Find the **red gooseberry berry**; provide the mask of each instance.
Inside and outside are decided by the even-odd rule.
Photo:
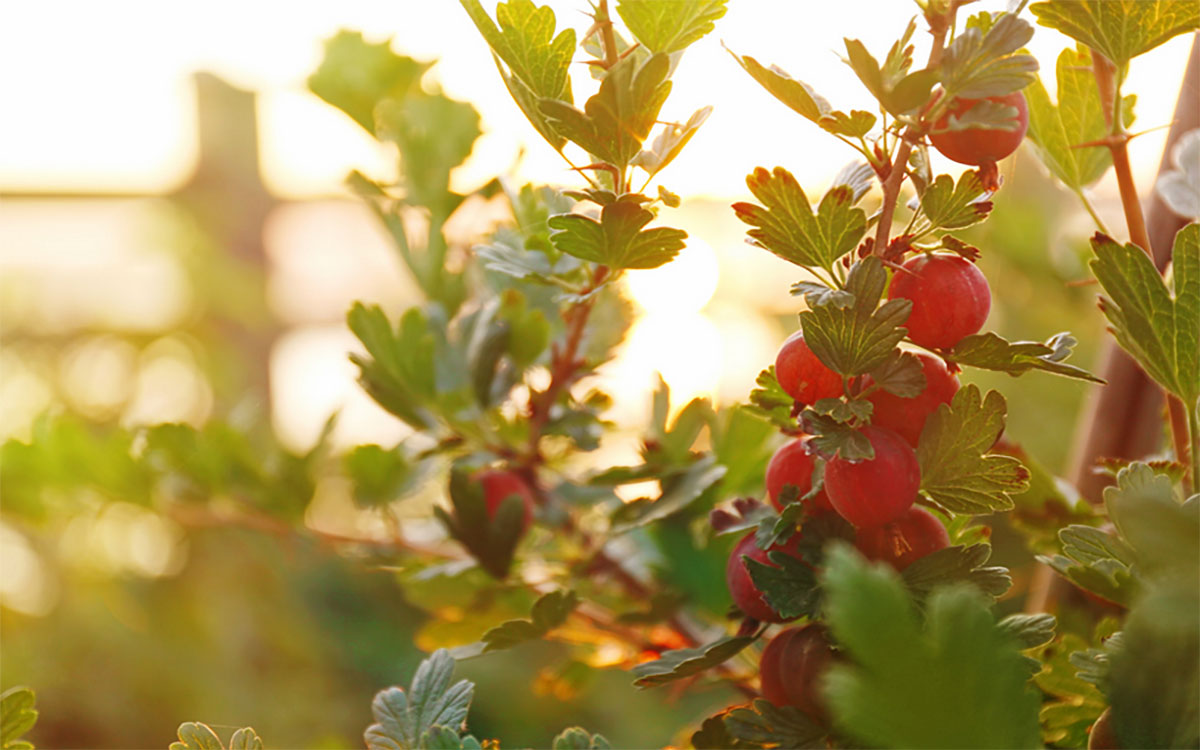
[[[751,532],[735,545],[727,562],[726,573],[727,586],[734,602],[745,615],[764,622],[785,622],[784,618],[780,617],[766,602],[761,592],[754,584],[748,571],[743,557],[768,565],[773,565],[768,556],[768,552],[783,552],[798,558],[796,551],[800,538],[798,534],[794,535],[785,543],[772,546],[769,550],[762,550],[755,545],[755,533]]]
[[[531,489],[524,479],[514,472],[503,470],[486,470],[475,473],[472,478],[482,486],[488,516],[493,519],[502,502],[509,497],[515,495],[521,499],[524,509],[522,532],[527,531],[532,522],[535,500]]]
[[[825,366],[809,348],[801,333],[797,332],[786,340],[779,351],[775,364],[776,377],[782,389],[799,402],[806,404],[812,404],[823,398],[834,398],[842,395],[843,389],[842,376]]]
[[[949,546],[950,542],[946,528],[934,515],[923,509],[915,506],[910,508],[894,522],[878,527],[858,528],[855,545],[864,556],[873,561],[886,562],[898,571],[902,571],[915,561],[931,553]]]
[[[977,166],[996,162],[1012,154],[1020,144],[1026,133],[1029,120],[1027,103],[1022,93],[1018,91],[1006,95],[981,99],[958,98],[953,101],[945,114],[936,122],[930,139],[933,145],[941,154],[958,163]],[[948,130],[950,116],[960,117],[982,101],[988,101],[1015,108],[1016,116],[1009,121],[1012,129],[986,128],[970,128],[958,130]]]
[[[921,254],[907,261],[893,276],[889,291],[889,299],[905,298],[912,302],[911,312],[904,325],[907,329],[909,339],[923,347],[936,349],[952,347],[965,337],[977,332],[982,328],[990,309],[991,295],[986,279],[974,264],[957,255],[945,254]]]
[[[796,439],[787,443],[776,451],[768,464],[766,472],[766,483],[769,499],[778,510],[783,510],[783,505],[779,499],[785,487],[789,485],[797,486],[800,498],[810,491],[812,474],[815,467],[815,458],[809,454],[805,439]],[[810,513],[834,510],[823,488],[814,496],[806,501]]]
[[[828,724],[828,713],[819,687],[823,676],[836,659],[823,627],[815,623],[785,630],[776,635],[764,649],[760,662],[760,674],[763,697],[778,706],[794,706],[822,724]]]
[[[835,510],[847,521],[858,528],[881,526],[896,520],[911,507],[917,496],[920,485],[920,469],[914,450],[896,432],[872,425],[861,428],[861,432],[874,448],[874,458],[869,460],[850,460],[837,456],[827,463],[824,477],[826,491]]]
[[[894,431],[915,448],[928,417],[943,403],[949,404],[959,387],[958,378],[949,371],[941,357],[923,352],[915,354],[920,361],[927,385],[917,396],[908,398],[901,397],[880,389],[868,393],[867,400],[873,404],[872,424]],[[864,385],[870,386],[872,381],[868,375],[864,380]]]

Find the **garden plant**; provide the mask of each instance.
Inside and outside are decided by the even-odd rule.
[[[1049,0],[996,11],[958,0],[916,0],[913,20],[882,50],[848,37],[840,51],[878,109],[841,111],[836,99],[743,49],[729,49],[729,74],[761,88],[762,115],[822,131],[850,162],[823,191],[804,185],[803,164],[746,164],[745,199],[731,205],[751,244],[794,265],[795,328],[740,405],[673,404],[665,384],[656,391],[637,463],[597,467],[590,458],[613,428],[605,413],[622,394],[604,392],[592,378],[620,346],[633,312],[621,289],[626,271],[659,267],[687,251],[688,231],[672,226],[671,166],[711,114],[707,106],[682,123],[659,119],[675,78],[688,75],[687,47],[719,27],[727,0],[596,0],[579,30],[531,0],[460,0],[515,104],[577,179],[571,186],[522,185],[502,176],[464,196],[449,181],[481,133],[478,113],[425,81],[427,65],[349,31],[332,38],[308,85],[398,157],[397,183],[355,172],[346,183],[377,217],[423,297],[397,317],[374,305],[355,304],[346,319],[362,349],[352,356],[363,390],[412,433],[396,445],[358,445],[336,461],[360,507],[394,523],[390,540],[320,539],[368,569],[385,568],[416,605],[519,613],[475,632],[445,622],[445,639],[403,686],[379,686],[363,741],[373,750],[505,747],[471,731],[470,705],[490,700],[488,684],[454,679],[456,663],[550,639],[584,655],[605,647],[641,690],[687,693],[729,688],[730,703],[679,728],[678,741],[697,748],[950,747],[1196,747],[1200,740],[1200,230],[1193,222],[1174,234],[1165,268],[1156,267],[1127,154],[1136,100],[1121,84],[1139,55],[1200,26],[1200,8],[1189,0]],[[997,165],[1021,147],[1032,151],[1052,177],[1081,198],[1112,167],[1119,181],[1127,226],[1095,228],[1089,263],[1112,337],[1164,393],[1162,451],[1133,460],[1092,461],[1109,485],[1096,498],[1074,492],[1005,436],[1006,395],[959,379],[977,369],[1024,378],[1069,378],[1084,390],[1105,380],[1069,359],[1075,340],[1065,331],[1043,341],[1007,340],[986,327],[992,301],[1002,296],[976,265],[991,249],[973,245],[963,230],[986,221],[1010,174]],[[40,495],[70,445],[93,461],[77,480],[168,513],[204,513],[302,535],[316,475],[331,464],[325,445],[299,456],[215,422],[198,429],[175,424],[68,440],[69,425],[44,422],[32,442],[5,444],[6,515],[48,514]],[[1047,611],[997,611],[1014,577],[992,561],[991,524],[1006,523],[1055,575],[1055,597],[1087,593],[1068,628]],[[1178,138],[1179,171],[1158,182],[1162,197],[1186,220],[1196,221],[1200,130]],[[438,540],[410,538],[391,506],[432,483],[444,488]],[[271,737],[185,722],[172,749],[271,747]],[[503,204],[508,217],[475,246],[453,242],[445,229],[464,205]],[[2,748],[18,748],[37,715],[29,688],[4,692]],[[608,748],[605,726],[546,729],[544,747]],[[1074,40],[1053,65],[1025,51],[1035,31]],[[572,66],[587,66],[593,89],[573,91]],[[654,488],[628,502],[613,491],[625,485]],[[947,161],[969,167],[953,178]]]

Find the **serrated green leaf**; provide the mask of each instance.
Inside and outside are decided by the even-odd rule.
[[[1105,382],[1083,369],[1063,362],[1077,341],[1066,332],[1054,335],[1044,343],[1023,341],[1009,342],[991,331],[965,337],[950,351],[944,354],[948,360],[957,364],[1004,372],[1016,376],[1030,370],[1038,370],[1076,379],[1099,383]]]
[[[848,114],[838,111],[832,111],[821,117],[818,121],[819,126],[828,132],[853,138],[860,138],[865,136],[870,132],[877,120],[876,116],[872,113],[860,110],[853,110]]]
[[[832,109],[828,101],[815,92],[809,85],[792,77],[784,71],[776,66],[765,67],[752,57],[738,55],[727,48],[730,53],[746,71],[771,94],[791,109],[812,122],[820,124],[821,120],[832,113]]]
[[[671,83],[667,78],[671,62],[665,54],[655,54],[644,61],[638,56],[628,56],[608,70],[598,92],[586,101],[583,112],[566,102],[553,99],[541,99],[539,107],[541,113],[549,119],[555,130],[570,139],[598,159],[620,168],[629,165],[637,154],[658,118],[658,114],[671,89]]]
[[[1100,233],[1091,240],[1096,257],[1090,264],[1106,295],[1101,297],[1101,308],[1111,324],[1111,330],[1122,348],[1135,358],[1148,375],[1188,405],[1194,405],[1200,395],[1200,290],[1200,224],[1190,224],[1176,234],[1173,251],[1173,295],[1146,253],[1134,244],[1120,245]]]
[[[844,309],[831,304],[817,306],[799,315],[806,342],[815,355],[830,369],[847,376],[862,375],[883,364],[908,331],[901,327],[911,311],[911,301],[901,298],[890,300],[876,308],[888,278],[878,257],[870,256],[853,264],[846,282],[846,290],[854,296],[853,306]]]
[[[478,0],[459,0],[494,53],[497,66],[506,85],[517,104],[541,135],[557,150],[561,151],[566,139],[555,130],[538,106],[541,99],[560,100],[569,104],[573,101],[568,73],[569,65],[576,46],[576,37],[573,29],[567,28],[555,35],[556,21],[553,11],[548,7],[538,7],[529,0],[511,0],[498,4],[496,11],[498,27],[490,18]]]
[[[642,168],[651,176],[655,175],[673,161],[708,118],[713,110],[710,105],[695,111],[685,124],[673,123],[664,123],[661,130],[652,143],[649,149],[639,152],[631,164]],[[660,196],[669,207],[673,202],[675,207],[679,206],[679,197],[659,186]]]
[[[794,399],[782,389],[776,378],[773,364],[760,373],[756,379],[756,388],[751,391],[749,409],[781,429],[795,429],[796,419],[790,414],[794,404]]]
[[[938,590],[928,599],[924,627],[896,572],[882,565],[870,565],[845,544],[832,549],[821,580],[827,596],[825,612],[836,640],[852,661],[833,665],[825,681],[825,693],[840,732],[859,742],[886,747],[979,747],[1032,748],[1041,746],[1037,722],[1039,696],[1028,688],[1028,664],[1013,639],[998,626],[988,610],[990,602],[972,587],[955,586]]]
[[[801,424],[803,429],[812,436],[809,441],[815,452],[832,458],[836,456],[849,461],[863,460],[871,460],[875,458],[874,447],[858,427],[845,424],[829,416],[821,415],[810,408],[801,413]]]
[[[692,747],[696,750],[728,750],[742,746],[730,735],[725,726],[724,719],[728,712],[724,712],[705,719],[702,723],[701,728],[692,734],[690,739]]]
[[[857,399],[846,401],[839,398],[823,398],[813,404],[812,409],[816,414],[827,416],[839,423],[844,424],[855,422],[865,422],[869,420],[873,412],[873,405],[869,401]]]
[[[394,331],[381,307],[355,303],[347,317],[349,327],[366,348],[369,358],[351,354],[351,359],[360,369],[359,383],[383,407],[417,429],[427,429],[435,424],[434,418],[424,404],[434,396],[434,338],[424,330],[426,320],[415,307],[405,314],[398,329]]]
[[[475,246],[474,252],[487,268],[517,279],[547,284],[551,284],[554,277],[561,277],[581,267],[579,260],[571,256],[561,255],[552,261],[544,252],[523,249],[502,241],[496,241],[488,245]]]
[[[557,590],[543,595],[534,603],[530,620],[519,619],[507,621],[489,630],[483,635],[482,640],[486,645],[484,652],[507,649],[525,642],[542,638],[552,630],[562,625],[578,603],[578,598],[575,592]]]
[[[913,562],[902,573],[903,581],[914,597],[922,601],[939,587],[960,583],[970,583],[984,593],[994,597],[1000,596],[1011,587],[1012,581],[1006,568],[995,566],[985,566],[991,555],[991,547],[986,544],[976,544],[968,546],[954,546],[935,551]]]
[[[887,359],[868,373],[873,383],[885,391],[902,398],[914,398],[926,389],[926,380],[921,360],[912,353],[893,350]]]
[[[1148,465],[1138,462],[1118,472],[1116,485],[1105,488],[1104,501],[1109,517],[1123,538],[1135,551],[1138,563],[1145,572],[1157,575],[1200,569],[1200,502],[1193,500],[1181,503],[1176,499],[1170,479],[1153,471]]]
[[[619,0],[615,9],[635,39],[651,52],[672,53],[681,51],[713,30],[716,21],[723,17],[726,11],[726,0],[687,0],[683,2],[663,2],[659,0]]]
[[[637,678],[634,683],[637,687],[644,688],[654,687],[697,674],[725,662],[744,649],[756,639],[752,636],[728,636],[700,647],[665,651],[658,660],[637,665],[631,671]]]
[[[249,727],[244,727],[235,731],[230,740],[229,746],[229,750],[263,750],[264,744],[253,728]]]
[[[33,747],[19,738],[36,724],[38,712],[35,708],[35,692],[27,687],[15,686],[0,694],[0,748],[7,750],[15,750],[20,747]]]
[[[342,30],[325,41],[323,58],[318,68],[307,80],[310,90],[323,100],[343,111],[373,136],[376,131],[375,108],[384,99],[403,99],[417,84],[430,65],[392,52],[390,39],[375,44],[367,43],[361,32]]]
[[[391,687],[377,693],[372,703],[372,712],[376,722],[368,727],[364,733],[364,739],[369,750],[418,750],[427,731],[436,726],[457,730],[464,727],[474,688],[473,684],[465,679],[451,685],[455,661],[446,649],[439,649],[420,663],[408,692],[398,687]]]
[[[1029,112],[1027,137],[1034,145],[1039,158],[1051,173],[1071,189],[1078,190],[1091,185],[1101,178],[1112,163],[1110,150],[1103,147],[1076,148],[1081,144],[1094,142],[1104,137],[1108,131],[1092,69],[1091,52],[1083,48],[1078,50],[1065,49],[1058,56],[1056,68],[1056,90],[1057,104],[1052,103],[1042,80],[1035,80],[1024,92]]]
[[[1087,741],[1087,731],[1107,705],[1105,698],[1093,685],[1079,678],[1069,658],[1072,654],[1086,648],[1087,642],[1075,634],[1066,633],[1041,650],[1038,657],[1044,666],[1035,677],[1036,685],[1049,696],[1039,715],[1044,741],[1063,747],[1083,747]]]
[[[813,616],[818,612],[821,596],[813,566],[787,553],[776,551],[767,554],[772,564],[765,564],[743,555],[743,561],[756,589],[762,592],[763,600],[782,618],[786,620],[804,615]]]
[[[1133,550],[1121,539],[1100,529],[1088,526],[1072,525],[1060,530],[1059,535],[1065,554],[1077,561],[1087,563],[1103,560],[1114,559],[1129,567],[1136,563],[1136,558]]]
[[[902,115],[922,105],[928,98],[933,86],[938,82],[938,71],[929,69],[907,73],[912,58],[904,53],[903,45],[893,45],[882,69],[860,40],[844,39],[847,55],[846,61],[869,91],[877,98],[887,111],[895,115]]]
[[[1154,48],[1179,34],[1200,28],[1200,6],[1190,0],[1053,0],[1031,4],[1030,9],[1041,25],[1056,29],[1079,42],[1100,52],[1120,68],[1136,57]]]
[[[920,200],[921,209],[933,229],[961,229],[981,222],[990,214],[993,204],[989,201],[979,199],[985,195],[977,171],[964,171],[956,183],[949,175],[940,175],[926,189]]]
[[[562,731],[552,742],[552,750],[609,750],[611,745],[602,735],[590,733],[580,727],[571,727]]]
[[[600,221],[580,214],[557,215],[550,218],[549,225],[554,231],[550,238],[558,250],[581,259],[619,269],[630,268],[645,269],[658,267],[670,261],[684,246],[687,233],[682,230],[664,227],[643,229],[654,217],[654,213],[632,201],[619,201],[603,207]]]
[[[624,513],[609,532],[614,535],[620,534],[670,516],[683,510],[702,496],[704,492],[721,479],[726,473],[725,467],[715,463],[715,458],[709,455],[696,462],[685,471],[673,477],[662,479],[663,489],[662,494],[656,500],[642,504],[632,513]]]
[[[765,699],[756,699],[749,706],[734,708],[724,715],[723,720],[727,736],[737,742],[739,747],[800,749],[807,748],[826,748],[827,730],[802,711],[792,706],[776,706]]]
[[[1023,88],[1035,79],[1038,66],[1036,59],[1027,54],[1018,52],[1032,37],[1034,27],[1014,14],[1006,13],[999,16],[985,34],[978,28],[970,28],[958,35],[944,51],[940,65],[940,80],[948,98],[960,97],[974,99],[1005,95]]]
[[[171,743],[168,750],[224,750],[224,746],[215,732],[205,724],[197,722],[187,722],[180,725],[177,732],[180,741]]]
[[[381,140],[394,142],[400,151],[402,164],[401,177],[407,203],[428,208],[439,215],[447,216],[462,198],[449,192],[450,173],[467,159],[477,138],[481,135],[479,114],[471,104],[452,99],[444,95],[419,92],[400,99],[386,99],[375,109],[376,131]]]
[[[746,178],[747,187],[764,206],[741,202],[732,205],[740,221],[755,227],[747,232],[753,243],[796,265],[829,269],[842,256],[854,249],[867,230],[866,213],[854,206],[854,191],[846,186],[836,186],[823,196],[817,211],[813,211],[803,190],[792,174],[780,166],[770,172],[761,166]]]
[[[1042,613],[1033,614],[1012,614],[999,621],[998,627],[1011,636],[1025,649],[1030,649],[1042,646],[1053,640],[1057,621],[1053,615]]]
[[[984,514],[1013,508],[1012,496],[1027,489],[1029,472],[1013,457],[987,453],[1003,430],[1007,404],[1000,393],[990,390],[985,398],[973,383],[958,390],[950,404],[941,404],[929,418],[921,434],[916,454],[921,468],[921,491],[941,507],[955,514]]]

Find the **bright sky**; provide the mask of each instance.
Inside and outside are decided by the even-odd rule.
[[[571,181],[558,157],[535,136],[501,84],[486,48],[458,3],[451,0],[343,0],[339,2],[264,0],[213,0],[200,4],[137,0],[41,0],[0,5],[0,97],[6,115],[0,119],[0,189],[168,190],[186,177],[194,159],[193,99],[188,75],[195,70],[212,70],[240,86],[262,91],[263,161],[269,184],[280,193],[295,197],[334,193],[349,167],[380,165],[380,156],[350,121],[304,92],[303,80],[320,59],[322,40],[340,28],[362,29],[373,40],[395,36],[395,48],[422,59],[441,59],[433,73],[451,95],[473,102],[482,112],[487,133],[458,179],[462,188],[509,167],[522,145],[528,147],[522,174],[541,181]],[[917,8],[900,0],[856,0],[852,2],[776,2],[772,0],[734,0],[715,32],[687,52],[663,118],[682,119],[701,106],[713,103],[717,109],[683,157],[664,174],[666,186],[683,195],[741,195],[744,176],[754,165],[784,164],[810,182],[824,181],[852,154],[774,101],[742,72],[719,44],[778,65],[811,84],[839,108],[871,108],[865,92],[838,56],[843,35],[862,39],[878,58]],[[1190,40],[1183,36],[1135,62],[1128,87],[1139,94],[1139,127],[1152,127],[1169,121]],[[1160,132],[1134,142],[1133,160],[1148,171],[1156,166],[1164,134]],[[1055,32],[1040,28],[1031,48],[1048,66],[1067,40]],[[551,0],[561,24],[584,25],[583,0]],[[576,92],[590,92],[593,85],[579,65]],[[995,1],[970,6],[970,10],[1004,7]]]

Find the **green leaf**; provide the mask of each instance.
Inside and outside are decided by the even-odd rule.
[[[1029,111],[1028,138],[1035,146],[1040,159],[1050,172],[1068,187],[1077,191],[1098,181],[1112,164],[1111,152],[1103,147],[1076,148],[1081,144],[1094,142],[1109,134],[1094,77],[1090,52],[1083,48],[1078,50],[1065,49],[1058,56],[1056,68],[1056,87],[1057,105],[1051,102],[1048,92],[1040,79],[1033,82],[1024,92]]]
[[[346,455],[344,461],[345,469],[353,484],[353,496],[356,505],[361,508],[380,507],[396,499],[413,486],[413,481],[419,474],[399,445],[390,450],[377,445],[358,445]]]
[[[819,610],[821,594],[812,565],[784,552],[774,551],[767,555],[772,564],[765,564],[743,555],[743,561],[756,589],[762,592],[763,600],[783,619],[791,619],[802,615],[815,616]]]
[[[637,687],[644,688],[654,687],[697,674],[725,662],[744,649],[756,639],[752,636],[727,636],[698,648],[679,649],[667,651],[657,660],[636,665],[631,671],[637,678],[634,683]]]
[[[21,735],[32,729],[38,719],[38,712],[35,708],[35,693],[31,688],[16,685],[0,694],[0,747],[4,750],[13,750],[26,747],[33,748],[31,744],[19,739]]]
[[[508,289],[502,295],[500,308],[497,313],[497,319],[507,327],[508,333],[505,350],[518,370],[523,370],[534,364],[545,350],[549,342],[550,334],[550,325],[543,311],[527,303],[525,296],[515,289]]]
[[[552,750],[609,750],[612,746],[602,735],[589,733],[583,728],[576,726],[564,730],[552,741]]]
[[[726,468],[715,463],[715,457],[708,455],[696,462],[685,471],[673,477],[662,479],[663,492],[654,502],[630,503],[623,505],[616,516],[610,534],[617,535],[668,517],[685,509],[725,475]]]
[[[459,732],[450,728],[436,725],[431,727],[422,734],[419,744],[420,750],[481,750],[481,744],[472,736],[460,736]]]
[[[1015,377],[1029,370],[1038,370],[1094,383],[1105,382],[1082,368],[1062,362],[1070,355],[1076,339],[1067,332],[1053,334],[1043,345],[1033,341],[1006,341],[992,332],[974,334],[963,339],[945,354],[946,359],[960,365],[1004,372]]]
[[[835,639],[851,660],[832,667],[825,681],[825,692],[840,732],[861,743],[886,747],[1041,747],[1037,719],[1040,697],[1029,689],[1027,661],[1011,636],[998,626],[989,611],[990,601],[971,586],[942,587],[928,598],[924,627],[897,574],[888,567],[868,564],[846,544],[831,550],[822,579],[827,595],[826,614]]]
[[[916,454],[921,468],[921,491],[941,507],[954,514],[975,515],[1011,509],[1013,505],[1012,496],[1027,489],[1029,472],[1013,457],[987,453],[1003,430],[1007,404],[1000,393],[990,390],[984,398],[975,384],[968,384],[958,391],[950,404],[943,404],[929,417],[920,438]]]
[[[642,46],[656,53],[672,53],[681,51],[713,30],[716,21],[726,14],[726,0],[686,0],[674,2],[663,2],[659,0],[619,0],[616,10],[633,36]]]
[[[1033,614],[1012,614],[999,621],[998,627],[1011,636],[1020,644],[1023,649],[1033,649],[1047,644],[1053,640],[1055,635],[1056,619],[1053,615],[1042,613]]]
[[[724,721],[727,711],[707,718],[703,722],[700,729],[693,733],[690,739],[692,747],[696,750],[728,750],[742,746],[727,731]]]
[[[561,214],[550,218],[549,225],[554,231],[550,236],[557,250],[578,258],[620,269],[629,268],[645,269],[658,267],[670,261],[684,246],[687,233],[682,230],[664,227],[641,229],[654,218],[653,212],[632,201],[621,200],[603,207],[600,221],[580,214]]]
[[[649,149],[640,151],[633,161],[632,165],[641,167],[651,176],[655,175],[674,160],[711,114],[712,106],[706,106],[695,112],[685,124],[673,123],[665,123]],[[673,201],[675,207],[679,206],[679,197],[659,186],[660,196],[669,207]]]
[[[937,70],[927,69],[907,73],[911,60],[901,45],[893,45],[882,69],[860,40],[844,39],[847,55],[846,61],[869,91],[893,115],[903,115],[926,102],[934,85],[939,81]]]
[[[1034,27],[1014,14],[1006,13],[1000,16],[984,34],[979,28],[970,28],[962,33],[945,49],[940,66],[940,79],[948,98],[959,97],[973,99],[1002,96],[1021,89],[1037,78],[1038,62],[1030,55],[1018,52],[1033,36]]]
[[[462,198],[449,192],[450,172],[464,162],[471,153],[475,140],[481,135],[479,114],[471,104],[452,99],[442,94],[427,94],[419,92],[400,99],[385,99],[376,109],[376,129],[381,139],[396,143],[401,155],[402,167],[402,180],[408,204],[426,207],[440,215],[447,216]]]
[[[956,183],[949,175],[940,175],[926,189],[920,200],[922,211],[933,229],[961,229],[981,222],[990,214],[993,204],[989,201],[979,199],[985,195],[977,171],[964,171]]]
[[[830,269],[837,260],[855,248],[865,233],[867,226],[866,214],[854,205],[854,192],[849,186],[836,186],[826,193],[815,214],[803,190],[792,174],[780,166],[771,171],[759,166],[746,180],[749,190],[764,206],[743,202],[735,203],[733,207],[739,219],[754,228],[747,231],[752,243],[800,266]]]
[[[573,101],[568,73],[570,61],[576,46],[574,29],[566,28],[555,36],[556,20],[552,8],[535,6],[530,0],[512,0],[500,3],[496,10],[498,26],[492,21],[478,0],[459,0],[495,54],[497,66],[506,85],[517,104],[537,130],[557,150],[561,151],[566,139],[555,130],[538,106],[542,99],[560,100],[569,104]]]
[[[756,699],[749,706],[734,708],[724,715],[724,725],[728,736],[739,743],[739,747],[768,748],[825,748],[827,730],[802,711],[792,706],[776,706],[765,699]]]
[[[168,750],[224,750],[224,746],[215,732],[205,724],[196,722],[186,722],[179,726],[177,732],[180,741],[171,743]]]
[[[230,740],[229,746],[229,750],[263,750],[264,744],[253,728],[249,727],[244,727],[235,731]]]
[[[381,307],[355,303],[348,315],[348,325],[367,350],[369,357],[352,354],[350,358],[360,369],[359,383],[384,408],[418,430],[434,426],[435,420],[425,404],[435,396],[434,369],[435,338],[427,331],[425,317],[415,307],[404,314],[397,330],[393,329]]]
[[[801,415],[801,424],[804,431],[813,436],[810,440],[810,444],[817,453],[830,457],[837,456],[846,460],[872,460],[875,456],[873,446],[859,428],[840,422],[831,416],[821,415],[812,409],[806,409]]]
[[[903,398],[914,398],[926,389],[926,380],[920,358],[911,353],[893,350],[887,359],[869,372],[872,382],[883,390]]]
[[[534,603],[530,620],[519,619],[507,621],[487,631],[481,639],[487,644],[483,651],[487,652],[506,649],[528,641],[542,638],[552,630],[562,625],[578,603],[578,597],[574,592],[557,590],[543,595]]]
[[[1106,295],[1101,297],[1101,308],[1111,325],[1111,330],[1119,343],[1155,381],[1182,399],[1189,409],[1194,407],[1200,393],[1200,287],[1200,224],[1190,224],[1176,234],[1173,251],[1174,296],[1149,257],[1134,244],[1120,245],[1100,233],[1091,239],[1096,258],[1089,264]]]
[[[812,122],[818,123],[833,111],[830,104],[807,84],[793,78],[777,66],[765,67],[754,58],[749,56],[740,56],[726,48],[744,69],[771,94],[791,109]]]
[[[1182,571],[1200,570],[1200,504],[1194,498],[1181,504],[1176,498],[1171,482],[1167,477],[1156,473],[1148,465],[1138,462],[1118,472],[1116,485],[1104,489],[1104,502],[1110,519],[1124,539],[1135,551],[1138,563],[1145,573],[1155,575],[1177,575]]]
[[[373,136],[376,132],[375,110],[380,102],[389,99],[401,100],[414,89],[431,64],[419,62],[409,57],[397,55],[390,49],[391,39],[374,44],[366,42],[361,32],[342,30],[325,41],[323,58],[318,68],[308,79],[308,86],[317,96],[344,112]]]
[[[833,111],[822,117],[818,122],[822,129],[832,133],[853,138],[860,138],[866,136],[871,130],[876,122],[876,116],[872,113],[860,110],[852,110],[848,115],[840,111]]]
[[[1098,51],[1121,68],[1134,58],[1156,47],[1177,35],[1200,28],[1200,6],[1190,0],[1053,0],[1031,4],[1030,9],[1041,25],[1056,29],[1079,42]]]
[[[417,750],[426,732],[436,726],[459,730],[464,727],[474,688],[473,684],[465,679],[451,685],[455,662],[446,649],[438,649],[418,667],[408,692],[399,687],[391,687],[377,693],[372,703],[372,711],[376,722],[365,729],[364,738],[369,750]]]
[[[991,546],[982,543],[968,546],[954,546],[935,551],[913,562],[902,573],[903,580],[911,594],[919,600],[923,600],[940,587],[958,583],[970,583],[986,594],[997,598],[1011,587],[1012,582],[1006,568],[995,566],[985,566],[991,556]]]
[[[456,468],[451,471],[449,493],[454,513],[450,514],[440,507],[435,506],[434,513],[453,537],[460,541],[490,574],[497,579],[505,578],[511,565],[516,547],[524,531],[525,509],[522,499],[515,495],[504,498],[493,515],[488,512],[482,486],[472,480],[466,472]]]
[[[608,70],[597,93],[588,99],[582,112],[569,103],[553,99],[541,99],[540,112],[549,119],[554,128],[598,159],[619,168],[629,165],[637,154],[658,118],[658,114],[672,86],[668,79],[670,60],[665,54],[655,54],[642,62],[639,56],[629,55]]]
[[[782,429],[794,429],[797,421],[790,415],[795,400],[781,388],[776,378],[773,364],[757,376],[755,389],[751,391],[750,398],[751,404],[748,408],[771,423]]]
[[[1119,538],[1096,528],[1080,525],[1071,525],[1059,531],[1063,555],[1039,558],[1076,585],[1108,600],[1128,607],[1140,592],[1141,588],[1140,582],[1134,572],[1136,558],[1133,550]]]
[[[1048,697],[1044,703],[1039,717],[1045,742],[1061,747],[1082,747],[1086,745],[1090,726],[1106,707],[1107,701],[1095,686],[1079,678],[1069,656],[1087,647],[1087,642],[1077,635],[1067,633],[1042,649],[1038,656],[1044,667],[1035,677],[1036,684]]]
[[[862,375],[885,363],[898,343],[903,339],[907,332],[902,326],[911,311],[911,301],[901,298],[890,300],[877,307],[887,281],[887,275],[878,256],[869,256],[853,265],[846,280],[846,291],[855,297],[852,307],[840,307],[835,304],[819,305],[799,315],[806,342],[817,357],[830,369],[847,376]]]

